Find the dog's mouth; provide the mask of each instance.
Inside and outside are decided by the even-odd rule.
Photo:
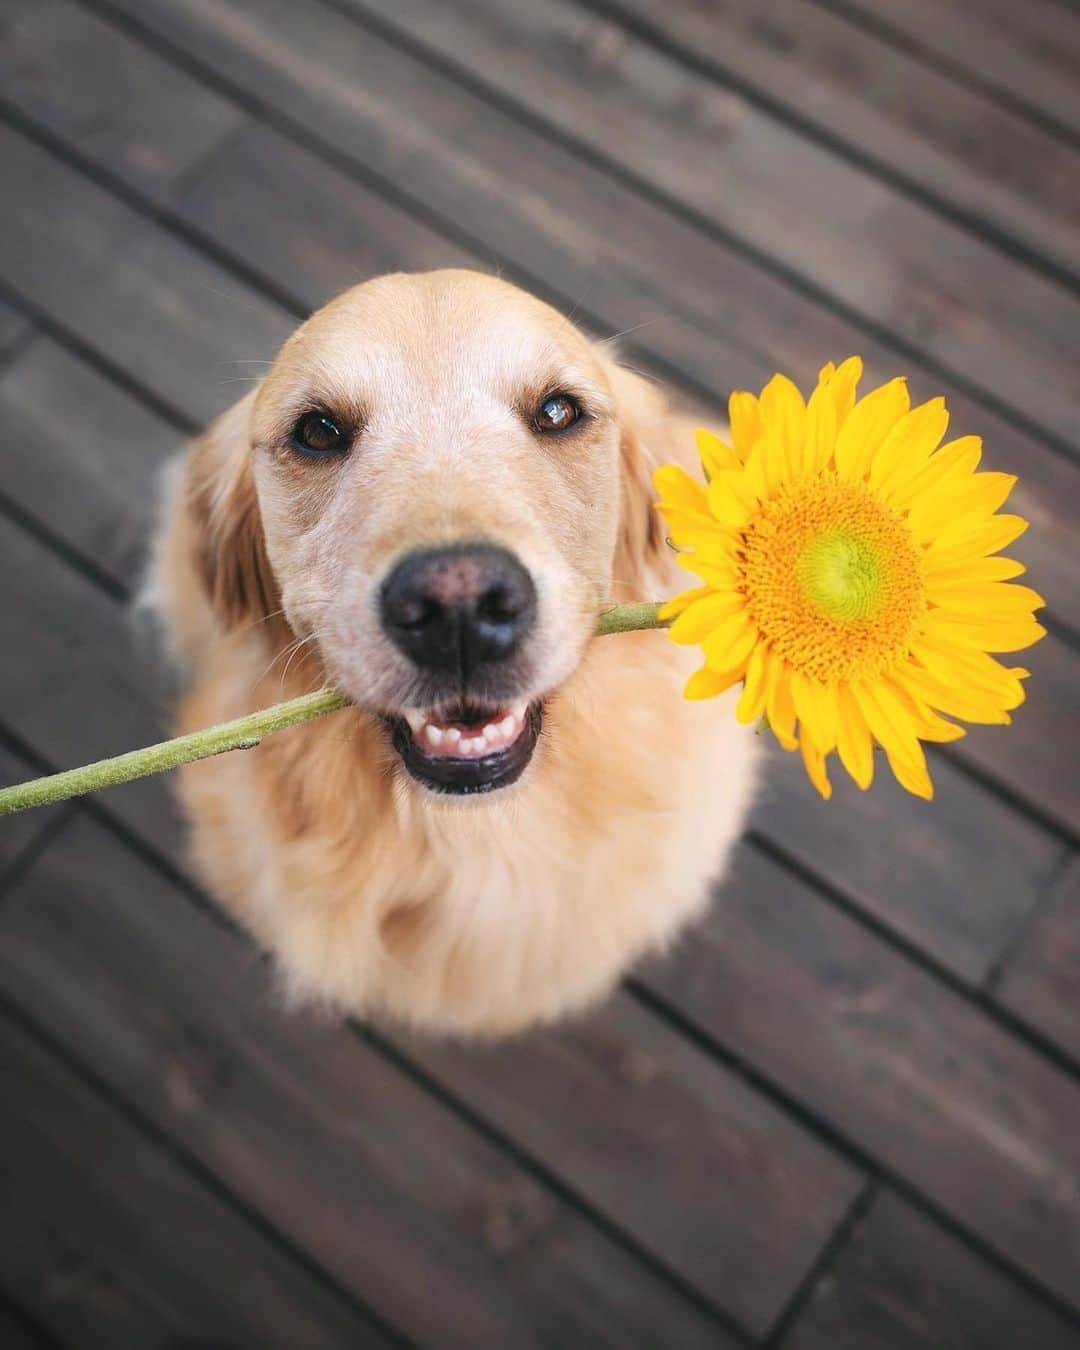
[[[531,702],[522,701],[499,707],[467,703],[424,711],[409,709],[399,715],[385,717],[394,747],[410,775],[429,789],[446,794],[468,795],[493,791],[516,782],[530,761],[539,738],[543,717],[543,706],[539,700]]]

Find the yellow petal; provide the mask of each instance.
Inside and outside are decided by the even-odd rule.
[[[790,687],[791,670],[781,658],[774,656],[769,663],[766,712],[770,727],[780,744],[787,750],[794,750],[796,746],[795,727],[796,713]]]
[[[673,507],[708,518],[709,513],[707,489],[705,485],[699,482],[678,465],[668,464],[655,469],[653,476],[653,483],[661,498],[660,505],[664,507]]]
[[[919,405],[900,418],[879,447],[870,466],[870,483],[888,497],[890,481],[895,477],[911,474],[925,465],[940,442],[948,424],[948,415],[944,398],[937,397]]]
[[[988,622],[1030,614],[1045,605],[1043,597],[1030,587],[1012,582],[973,582],[967,585],[957,585],[941,591],[936,588],[931,592],[938,606],[941,617],[965,616]]]
[[[860,357],[852,356],[843,361],[830,381],[830,386],[836,410],[837,428],[843,423],[854,405],[856,389],[863,372],[863,364]]]
[[[756,503],[750,490],[746,474],[740,469],[733,471],[719,471],[713,477],[708,490],[708,503],[710,512],[716,520],[729,529],[736,530],[744,526]]]
[[[931,457],[928,463],[909,476],[898,475],[891,486],[891,495],[894,505],[901,509],[914,504],[924,494],[935,490],[942,484],[958,485],[973,475],[981,459],[982,443],[978,436],[965,436],[941,446]]]
[[[757,634],[756,629],[749,621],[744,611],[740,611],[720,623],[702,643],[707,667],[716,671],[725,671],[741,665],[749,655]]]
[[[951,617],[943,611],[935,610],[924,616],[919,627],[929,634],[939,634],[947,640],[992,653],[1005,653],[1023,650],[1042,638],[1047,630],[1032,619],[1024,617],[979,621],[966,616]]]
[[[835,463],[840,476],[850,481],[862,481],[875,452],[898,421],[908,411],[909,399],[905,381],[899,377],[873,391],[857,401],[839,428],[835,452]]]
[[[909,664],[900,669],[896,677],[924,703],[944,713],[975,724],[994,725],[1006,724],[1009,720],[1008,714],[997,701],[984,694],[975,693],[941,681],[926,669]]]
[[[895,691],[880,683],[873,685],[853,685],[852,691],[872,733],[884,749],[894,776],[909,792],[929,800],[933,793],[924,755],[912,725],[910,710],[895,696]]]
[[[704,597],[697,600],[685,608],[676,618],[669,631],[669,638],[682,645],[692,645],[700,642],[722,622],[745,607],[745,598],[737,590],[717,591],[709,589]]]
[[[898,782],[909,792],[927,801],[932,800],[934,793],[924,753],[918,741],[914,739],[903,753],[886,747],[886,755],[891,769]]]
[[[838,422],[835,398],[830,384],[819,384],[811,396],[807,408],[805,439],[800,463],[795,466],[796,470],[811,474],[818,474],[826,467],[835,449]]]
[[[758,400],[753,394],[746,391],[735,391],[730,395],[728,408],[732,439],[736,453],[741,461],[745,461],[763,428]]]
[[[965,521],[960,521],[945,530],[927,546],[927,556],[933,558],[935,566],[954,561],[991,555],[1008,546],[1028,528],[1028,522],[1017,515],[996,515],[973,525]]]
[[[809,778],[813,785],[825,800],[831,799],[832,791],[831,784],[828,778],[825,765],[825,755],[812,744],[805,733],[800,733],[800,747],[805,768]]]
[[[765,710],[766,696],[766,676],[767,668],[766,649],[759,642],[750,654],[744,678],[744,687],[736,709],[736,718],[741,724],[750,724],[759,720]]]
[[[946,594],[955,587],[963,588],[972,583],[1010,580],[1026,572],[1026,565],[1016,560],[1000,556],[985,557],[964,562],[941,565],[930,554],[924,558],[923,570],[929,593],[934,594],[938,592]]]
[[[732,686],[739,678],[739,674],[729,673],[721,675],[707,669],[700,669],[690,676],[684,688],[684,698],[691,700],[698,700],[716,696]]]
[[[873,742],[867,724],[849,688],[842,684],[837,690],[838,712],[837,737],[837,751],[842,764],[850,776],[862,790],[866,790],[872,783],[874,767]]]
[[[720,471],[739,468],[740,461],[734,450],[729,446],[716,434],[705,428],[698,428],[695,433],[696,448],[707,479],[711,480]]]
[[[692,604],[713,594],[713,588],[706,586],[702,586],[684,591],[666,601],[660,608],[658,617],[663,620],[670,620],[683,612]]]
[[[966,520],[973,525],[991,515],[1003,505],[1016,481],[1015,476],[999,473],[979,473],[957,482],[951,477],[947,478],[937,490],[921,494],[911,507],[908,518],[909,525],[918,540],[928,543],[948,526],[961,520]]]
[[[792,457],[801,453],[805,431],[806,409],[802,395],[791,379],[777,373],[768,383],[762,391],[760,399],[760,412],[765,427],[775,434],[788,462],[795,463]]]

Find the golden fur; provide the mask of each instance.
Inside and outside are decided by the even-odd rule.
[[[293,334],[258,389],[221,417],[189,454],[170,496],[158,545],[155,588],[188,686],[177,716],[181,730],[216,722],[332,681],[348,692],[358,706],[270,738],[256,749],[190,766],[181,776],[197,863],[213,892],[275,954],[290,993],[353,1013],[389,1015],[433,1029],[500,1035],[580,1008],[604,994],[640,953],[665,943],[705,906],[708,888],[740,828],[752,789],[755,740],[733,720],[730,702],[686,703],[680,688],[695,659],[654,632],[593,638],[594,613],[612,601],[665,596],[686,585],[652,511],[651,466],[692,456],[692,429],[648,382],[621,367],[554,310],[504,282],[464,271],[380,277],[340,296]],[[390,563],[411,548],[479,537],[510,546],[536,579],[540,615],[529,648],[529,697],[546,696],[544,728],[532,762],[518,784],[478,798],[438,798],[404,776],[377,712],[399,710],[408,698],[408,665],[379,632],[373,599]],[[333,466],[303,462],[282,444],[295,418],[313,399],[341,410],[364,429],[348,458]],[[594,416],[566,442],[539,444],[522,411],[551,387],[582,390]]]

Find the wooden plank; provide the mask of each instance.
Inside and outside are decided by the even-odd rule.
[[[0,1019],[0,1067],[7,1090],[0,1128],[0,1161],[4,1198],[0,1211],[0,1286],[64,1343],[101,1348],[187,1344],[243,1344],[273,1347],[389,1346],[393,1343],[367,1315],[306,1270],[145,1133],[92,1092],[72,1071],[7,1019]]]
[[[4,819],[0,824],[0,892],[11,867],[23,857],[26,851],[52,823],[61,807],[51,807],[38,811],[21,813]],[[34,766],[0,745],[0,786],[22,781],[35,776]]]
[[[254,55],[240,40],[252,35],[235,16],[220,34],[211,21],[225,23],[225,11],[192,15],[174,36],[185,38],[202,58],[217,56],[225,77],[245,76],[256,94],[270,81],[290,99],[290,111],[307,117],[311,134],[330,139],[339,152],[378,166],[394,186],[415,184],[422,208],[443,201],[453,222],[481,235],[473,256],[379,199],[273,133],[253,130],[224,145],[176,204],[187,219],[278,287],[283,277],[311,306],[377,268],[477,261],[484,268],[508,251],[527,264],[524,278],[566,309],[579,309],[604,333],[633,330],[629,346],[724,394],[733,386],[757,387],[778,367],[810,381],[825,355],[862,349],[868,363],[867,383],[894,375],[899,359],[716,241],[706,239],[469,96],[413,63],[397,73],[421,91],[434,82],[445,102],[432,107],[432,127],[476,123],[475,152],[490,120],[499,125],[497,173],[466,156],[461,136],[433,149],[429,163],[405,131],[412,113],[346,97],[356,80],[348,61],[368,59],[357,47],[359,29],[330,13],[308,83],[296,86],[291,56],[304,49],[310,25],[291,26],[300,16],[293,6],[260,6]],[[1077,468],[950,389],[955,430],[985,435],[989,465],[1022,473],[1014,505],[1037,525],[1017,548],[1063,618],[1080,630],[1080,557],[1071,545],[1080,526]],[[912,386],[917,398],[939,392],[937,380],[917,372]],[[192,80],[184,94],[192,106],[212,94]],[[280,190],[268,162],[290,177],[292,191]],[[515,196],[503,188],[534,162]],[[390,71],[406,59],[388,47],[383,52]],[[94,158],[113,173],[123,171],[104,151]],[[246,375],[253,367],[225,363],[226,376]],[[118,47],[110,57],[134,61],[138,51]],[[78,205],[92,219],[98,210],[89,196]],[[191,364],[204,393],[206,365]],[[444,185],[445,166],[453,161],[457,173]],[[34,54],[43,65],[51,58],[45,46]],[[152,11],[155,23],[168,17],[160,5]],[[556,194],[563,200],[560,214],[548,199]],[[275,44],[271,20],[284,30]],[[209,361],[222,374],[221,357]],[[337,84],[323,77],[338,70]],[[397,94],[392,81],[383,97]]]
[[[358,17],[387,21],[427,49],[452,60],[493,93],[638,177],[646,192],[655,188],[840,302],[868,324],[904,339],[953,374],[987,391],[1072,443],[1080,401],[1069,377],[1070,336],[1080,330],[1080,298],[865,172],[863,168],[807,139],[712,80],[567,0],[550,0],[541,7],[526,0],[401,0],[390,13],[370,0],[348,0]],[[1072,152],[1067,181],[1080,184],[1080,149]],[[1077,191],[1073,239],[1080,240],[1080,196]]]
[[[909,41],[917,51],[933,57],[951,69],[967,73],[981,85],[1010,92],[1018,102],[1055,121],[1067,133],[1074,136],[1080,120],[1080,21],[1067,0],[1025,0],[1021,6],[1006,0],[982,0],[975,6],[960,0],[905,0],[901,6],[885,0],[853,0],[852,9],[880,22],[883,31],[898,34]]]
[[[782,0],[718,0],[706,6],[687,0],[673,0],[660,15],[648,0],[608,0],[599,8],[613,30],[627,22],[718,80],[717,98],[728,97],[738,106],[741,95],[776,112],[815,139],[844,149],[857,163],[869,162],[878,174],[943,204],[971,227],[1011,237],[1029,251],[1075,272],[1080,254],[1075,230],[1080,207],[1075,180],[1075,144],[1063,143],[991,91],[970,86],[890,38],[879,25],[852,22],[854,6],[844,0],[792,5]],[[912,6],[872,0],[892,30],[906,22]],[[986,5],[964,7],[965,46]]]
[[[996,958],[1012,944],[1060,865],[1066,848],[940,756],[933,756],[931,769],[936,790],[933,804],[922,803],[900,788],[881,759],[871,791],[862,794],[838,765],[833,775],[834,795],[824,803],[793,758],[772,746],[764,788],[751,824],[786,854],[817,873],[841,894],[856,898],[860,906],[974,985],[986,978]]]
[[[187,78],[169,63],[143,50],[84,9],[47,0],[5,0],[0,40],[0,60],[4,68],[4,94],[45,127],[64,136],[86,154],[107,157],[124,180],[157,197],[241,123],[243,115],[230,103],[207,94],[193,103],[186,100]]]
[[[0,603],[0,650],[20,652],[20,660],[4,662],[0,670],[0,720],[54,767],[67,768],[162,739],[166,729],[160,711],[154,670],[137,659],[128,617],[115,601],[29,536],[6,521],[0,524],[0,563],[5,575],[19,577],[19,585],[4,586]],[[168,778],[160,776],[110,790],[97,800],[176,864],[184,862],[183,833]],[[0,823],[0,834],[39,820],[35,812]],[[19,769],[17,778],[31,776]]]
[[[118,1093],[221,1180],[227,1188],[408,1338],[425,1345],[457,1344],[480,1347],[665,1345],[727,1347],[738,1343],[667,1284],[351,1032],[327,1018],[282,1009],[266,967],[253,960],[249,946],[89,822],[79,821],[10,894],[0,913],[0,986]]]
[[[495,1046],[439,1044],[426,1037],[402,1039],[402,1048],[436,1078],[536,1156],[558,1160],[559,1174],[649,1250],[722,1305],[754,1333],[764,1335],[809,1269],[812,1258],[854,1201],[860,1177],[751,1090],[716,1070],[716,1064],[623,994],[583,1021]]]
[[[789,780],[758,819],[774,838],[830,877],[843,863],[858,899],[914,940],[925,943],[966,979],[981,981],[1021,925],[1060,855],[1059,846],[1035,825],[1010,818],[993,799],[944,766],[938,774],[940,801],[934,809],[880,785],[871,797],[849,792],[844,812],[829,814],[827,832],[817,826],[823,808],[797,785],[798,767],[786,761],[777,774]],[[350,242],[363,237],[370,218],[365,197],[357,198],[350,182],[295,150],[284,156],[270,133],[253,132],[238,139],[194,189],[200,218],[228,228],[249,241],[252,257],[270,267],[276,252],[291,257],[295,283],[318,301],[320,286],[334,289],[351,281]],[[144,512],[123,487],[123,480],[143,472],[143,440],[127,433],[113,440],[107,416],[88,415],[79,436],[97,436],[87,461],[124,465],[115,497],[98,474],[84,480],[77,463],[68,470],[86,491],[51,509],[76,540],[134,537]],[[153,721],[129,722],[125,706],[88,727],[77,697],[72,697],[59,718],[46,706],[27,721],[46,737],[44,752],[60,764],[74,764],[160,735]],[[60,572],[48,564],[34,571],[32,584],[48,592],[32,603],[25,592],[12,596],[11,630],[33,649],[36,663],[63,683],[68,659],[58,632],[73,601]],[[109,794],[103,801],[129,823],[140,822],[174,854],[178,833],[164,811],[168,793],[157,783]],[[83,633],[80,661],[95,661],[93,632],[108,632],[126,662],[131,643],[116,617],[95,596],[70,617],[71,631]],[[388,263],[405,266],[429,257],[412,249],[436,247],[432,236],[400,229],[389,218],[379,230],[377,246]],[[184,372],[165,372],[170,382],[187,375],[191,386],[183,391],[194,416],[205,398],[199,375],[214,363],[213,349],[200,348]],[[57,426],[69,415],[65,383],[48,384],[49,369],[66,380],[67,367],[43,360],[35,392],[59,409]],[[150,314],[128,312],[135,299],[114,302],[109,293],[98,297],[98,314],[107,325],[127,314],[144,333],[152,326]],[[987,896],[977,918],[972,918],[957,879],[967,875],[985,882]],[[305,207],[296,216],[292,202],[314,202],[322,220],[323,248],[314,249]],[[68,290],[56,298],[58,319],[79,315],[85,296]],[[103,671],[95,677],[94,698],[113,699],[109,652],[102,652]],[[165,361],[178,345],[200,343],[203,335],[186,331],[163,342]],[[186,246],[174,242],[168,268],[175,274],[189,264]],[[111,406],[92,378],[84,377],[91,408]],[[833,837],[836,829],[851,832],[859,847],[838,854]],[[988,848],[984,840],[986,820],[996,820],[1002,848]],[[50,457],[48,473],[59,472],[67,445],[58,432],[55,467]],[[28,669],[23,701],[39,699],[38,683]],[[121,531],[115,509],[132,506],[132,525]],[[150,343],[142,367],[156,378],[155,344]],[[246,203],[250,214],[242,218],[222,203]],[[119,426],[138,427],[140,418],[126,413]],[[883,791],[889,804],[887,820],[877,804]],[[985,739],[1000,737],[1006,752],[1010,737],[998,731]],[[78,204],[85,213],[93,209],[90,198]],[[255,222],[272,220],[273,232]]]
[[[0,363],[4,362],[20,348],[31,332],[31,325],[24,315],[0,297]]]
[[[1080,1084],[843,914],[815,901],[814,891],[762,856],[746,849],[703,929],[647,975],[647,984],[716,1041],[907,1183],[1063,1300],[1080,1309],[1080,1131]]]
[[[1074,858],[1059,880],[1024,941],[1010,957],[994,990],[995,998],[1080,1062],[1080,860]]]
[[[831,1269],[823,1274],[802,1314],[780,1342],[784,1350],[954,1350],[1013,1350],[1022,1345],[1044,1350],[1078,1350],[1080,1330],[891,1191],[877,1196]]]
[[[0,373],[0,440],[10,447],[23,447],[17,472],[4,476],[2,494],[23,511],[47,524],[47,529],[121,585],[135,587],[144,559],[145,547],[158,496],[157,476],[165,460],[180,449],[183,439],[176,428],[143,407],[84,362],[46,338],[39,337]]]
[[[11,196],[3,213],[1,275],[17,293],[58,319],[80,340],[94,348],[131,378],[152,387],[163,401],[198,421],[207,420],[236,398],[236,385],[222,382],[237,372],[237,359],[271,358],[296,321],[200,254],[147,225],[142,217],[8,128],[0,126],[0,163],[22,189]]]
[[[57,1350],[59,1343],[38,1326],[32,1323],[20,1309],[4,1300],[0,1299],[0,1343],[8,1350]]]

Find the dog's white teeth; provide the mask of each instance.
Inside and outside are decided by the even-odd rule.
[[[444,737],[444,733],[441,729],[430,723],[428,723],[424,729],[424,733],[429,743],[434,747],[438,747],[443,741]]]
[[[449,744],[454,745],[458,744],[461,740],[461,733],[459,728],[451,726],[443,733],[445,739]]]
[[[419,735],[426,722],[425,714],[419,710],[413,709],[405,709],[403,714],[414,735]]]
[[[501,724],[487,724],[483,730],[483,739],[489,743],[497,739],[500,735],[500,730]]]
[[[511,736],[517,728],[520,720],[516,714],[510,713],[498,726],[497,731],[506,737]]]
[[[510,715],[518,722],[523,721],[528,707],[528,700],[520,700],[510,706]]]

